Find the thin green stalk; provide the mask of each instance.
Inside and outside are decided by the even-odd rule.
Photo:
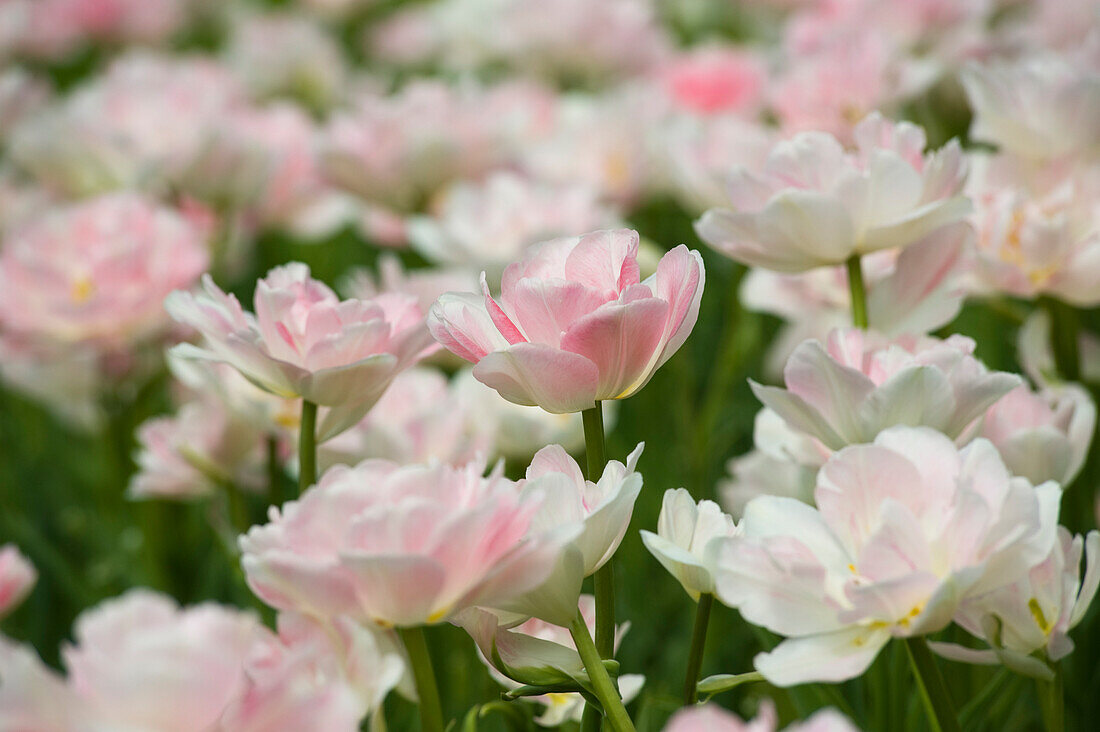
[[[427,644],[421,626],[412,628],[400,628],[399,633],[409,657],[419,701],[422,732],[444,732],[444,723],[439,694]]]
[[[860,254],[853,254],[846,262],[851,302],[853,325],[862,329],[867,329],[869,325],[867,311],[866,296]]]
[[[1041,302],[1050,317],[1050,344],[1059,376],[1066,381],[1080,381],[1080,355],[1079,351],[1080,315],[1073,306],[1051,297],[1044,297]]]
[[[1035,680],[1045,729],[1049,732],[1064,732],[1065,726],[1064,715],[1064,683],[1061,663],[1052,666],[1055,675],[1052,681]]]
[[[923,636],[905,638],[905,645],[908,652],[910,663],[925,705],[931,727],[936,732],[961,732],[954,707],[951,700],[943,677]]]
[[[268,504],[274,506],[282,505],[283,492],[282,487],[283,475],[281,463],[279,457],[279,445],[278,438],[273,434],[266,437],[268,485]]]
[[[593,576],[593,584],[595,600],[595,646],[601,658],[608,659],[614,656],[614,626],[615,622],[614,575],[612,560],[608,560]],[[594,407],[583,411],[582,418],[586,447],[586,458],[587,478],[595,482],[599,480],[606,465],[605,436],[601,401],[597,401]],[[597,732],[600,728],[601,713],[593,704],[587,704],[582,717],[581,732]]]
[[[603,664],[583,617],[579,612],[570,625],[570,632],[582,661],[587,672],[595,694],[602,706],[611,728],[615,732],[634,732],[635,728],[625,708],[612,680]]]
[[[317,405],[307,400],[303,400],[300,424],[299,445],[299,494],[304,493],[306,489],[313,485],[317,481],[316,466],[316,431]]]
[[[698,698],[697,686],[703,658],[708,625],[714,597],[711,593],[702,593],[699,598],[696,614],[684,685],[684,702],[685,706],[694,704]]]

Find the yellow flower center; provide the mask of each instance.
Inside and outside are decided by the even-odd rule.
[[[74,304],[83,304],[89,300],[96,292],[96,287],[94,282],[86,275],[83,275],[73,280],[70,286],[70,297]]]

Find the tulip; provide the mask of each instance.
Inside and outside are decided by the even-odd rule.
[[[776,732],[778,725],[778,717],[773,703],[766,699],[761,705],[755,718],[747,723],[734,714],[715,704],[705,704],[680,710],[672,717],[664,728],[664,732]],[[803,722],[797,722],[784,728],[785,732],[858,732],[858,728],[840,713],[832,709],[824,709],[813,714]]]
[[[993,444],[978,438],[960,451],[947,437],[928,428],[894,427],[879,434],[873,444],[850,446],[834,454],[821,469],[815,493],[817,509],[784,497],[761,496],[747,504],[740,535],[728,540],[718,555],[717,595],[724,603],[737,608],[745,619],[788,638],[770,652],[757,655],[754,666],[770,682],[784,687],[811,681],[840,681],[860,676],[891,637],[915,638],[941,629],[951,621],[961,603],[1002,585],[1022,567],[1036,566],[1053,547],[1061,489],[1051,481],[1034,488],[1026,479],[1010,476]]]
[[[824,133],[803,133],[776,145],[760,173],[736,170],[729,186],[731,208],[710,209],[695,225],[702,240],[739,262],[783,272],[800,272],[822,266],[846,263],[850,258],[885,249],[905,247],[968,215],[971,203],[959,194],[966,176],[966,161],[956,140],[936,153],[922,154],[926,142],[923,130],[908,123],[891,124],[876,114],[865,118],[855,129],[857,152],[848,154],[838,140]]]
[[[258,386],[281,397],[297,397],[312,404],[332,407],[320,427],[321,440],[330,437],[354,423],[377,401],[395,375],[429,350],[430,341],[414,298],[387,294],[369,301],[341,300],[324,284],[311,278],[307,265],[293,263],[274,269],[258,283],[255,298],[256,315],[244,312],[236,298],[221,291],[208,275],[204,279],[205,296],[175,291],[164,303],[172,317],[196,329],[204,336],[204,349],[185,343],[172,350],[180,357],[229,363]]]
[[[713,594],[715,590],[714,577],[717,555],[722,539],[736,534],[737,530],[732,518],[723,512],[714,502],[705,500],[697,504],[687,490],[681,488],[665,492],[659,517],[657,533],[642,530],[641,535],[646,548],[683,587],[692,599],[698,601],[701,594]]]
[[[824,345],[816,340],[802,343],[792,354],[784,370],[786,389],[751,383],[754,393],[764,404],[779,414],[791,427],[819,440],[826,447],[834,451],[846,445],[871,442],[883,430],[895,425],[929,426],[953,438],[965,438],[964,431],[997,400],[1022,383],[1018,375],[989,371],[972,356],[974,341],[956,334],[943,341],[930,337],[905,337],[884,341],[857,329],[840,329],[832,331]]]
[[[1069,486],[1082,468],[1090,446],[1096,421],[1096,407],[1087,391],[1074,384],[1033,392],[1025,385],[1018,386],[999,400],[987,411],[982,423],[980,435],[988,439],[997,447],[1010,471],[1035,483],[1052,480],[1064,486]]]
[[[33,588],[37,580],[37,572],[34,567],[13,544],[5,544],[0,549],[0,619],[16,608],[27,596]]]
[[[642,389],[656,370],[681,347],[695,323],[705,280],[701,257],[681,246],[664,255],[654,275],[641,283],[637,261],[639,237],[634,231],[616,230],[545,242],[532,248],[524,259],[505,269],[500,301],[490,295],[483,281],[484,295],[447,293],[434,305],[429,316],[429,327],[434,337],[454,354],[474,363],[474,376],[513,403],[539,406],[554,414],[592,409],[600,400],[625,398]]]

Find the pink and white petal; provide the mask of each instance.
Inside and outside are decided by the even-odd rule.
[[[478,605],[539,618],[550,623],[566,627],[576,615],[584,573],[584,559],[580,552],[572,543],[582,530],[579,524],[569,524],[538,536],[519,548],[507,559],[499,563],[494,570],[484,581],[462,600],[463,604]]]
[[[983,376],[977,384],[965,384],[956,388],[956,415],[942,432],[953,438],[958,436],[976,419],[983,414],[994,402],[1024,382],[1020,376],[1004,372],[994,372]]]
[[[524,341],[558,347],[563,335],[575,322],[601,307],[609,298],[579,282],[562,280],[521,279],[516,283],[506,304],[514,322],[522,331]],[[494,322],[499,322],[499,318],[494,315]]]
[[[560,339],[562,349],[581,355],[596,365],[599,375],[596,398],[601,400],[625,398],[642,388],[652,375],[661,349],[664,323],[667,317],[669,304],[654,297],[623,304],[609,303],[574,322]]]
[[[585,576],[591,575],[608,561],[618,548],[628,528],[636,501],[642,487],[642,475],[635,473],[629,477],[585,519],[582,534],[576,539],[576,544],[585,558]]]
[[[415,555],[378,555],[347,553],[341,556],[341,562],[353,579],[356,595],[362,608],[360,613],[377,622],[402,627],[408,627],[437,623],[447,619],[452,608],[439,605],[446,578],[446,569],[430,557]]]
[[[873,440],[883,430],[897,425],[924,426],[942,429],[951,421],[956,405],[950,383],[942,371],[930,366],[917,366],[904,369],[889,378],[875,389],[858,408],[860,427],[865,441]]]
[[[1068,627],[1070,630],[1082,621],[1100,587],[1100,532],[1092,530],[1085,536],[1085,555],[1086,569],[1076,598],[1070,616]]]
[[[713,594],[715,590],[714,578],[711,573],[696,556],[657,534],[643,530],[641,534],[643,544],[659,563],[678,581],[693,600],[698,600],[700,593],[704,592]]]
[[[787,639],[770,652],[759,654],[754,658],[754,667],[771,683],[781,688],[817,681],[834,683],[856,678],[864,673],[891,637],[888,631],[860,626],[854,626],[834,632]]]
[[[256,595],[266,603],[278,609],[294,611],[319,617],[329,617],[343,614],[360,616],[358,601],[349,579],[335,563],[313,560],[276,549],[262,554],[245,554],[241,560],[248,585]]]
[[[378,400],[392,379],[395,371],[396,357],[387,353],[374,355],[349,365],[321,370],[307,376],[302,385],[302,397],[318,405],[333,406],[347,402],[372,404]]]
[[[584,485],[585,478],[578,463],[559,445],[548,445],[537,452],[532,459],[525,476],[529,481],[547,474],[558,473],[568,476],[578,488]]]
[[[944,227],[902,250],[892,273],[871,286],[867,302],[871,328],[890,335],[929,332],[950,322],[959,312],[966,293],[957,276],[963,246],[973,234],[972,228],[964,221]]]
[[[509,346],[508,342],[497,329],[485,308],[484,297],[475,294],[449,292],[443,294],[431,307],[427,321],[429,331],[438,342],[457,356],[476,364],[489,353]]]
[[[964,663],[980,665],[1000,665],[1000,660],[995,652],[991,649],[972,649],[953,643],[929,641],[928,645],[933,652],[946,659]]]
[[[592,232],[582,236],[565,260],[565,279],[578,282],[595,291],[606,293],[613,297],[621,290],[639,281],[639,270],[637,259],[639,236],[637,232],[629,229],[617,229]]]
[[[791,250],[763,240],[758,230],[758,215],[754,213],[740,213],[722,209],[710,209],[693,225],[699,237],[710,246],[734,260],[753,267],[760,267],[780,272],[799,273],[820,265],[815,259],[808,258],[799,250]]]
[[[815,408],[809,405],[799,396],[781,388],[761,385],[749,378],[750,387],[757,399],[781,418],[791,429],[817,439],[832,451],[843,448],[847,443]]]
[[[596,364],[580,355],[537,344],[523,343],[490,353],[474,366],[473,375],[484,384],[498,391],[502,397],[516,404],[541,407],[548,412],[561,414],[581,411],[595,406],[599,376]]]
[[[875,389],[874,383],[858,369],[841,364],[815,339],[800,344],[790,356],[784,369],[784,380],[788,390],[797,395],[818,412],[848,444],[865,442],[872,438],[864,435],[858,417],[861,406]]]
[[[679,245],[665,254],[659,262],[653,283],[654,294],[669,303],[663,348],[656,364],[657,369],[673,356],[688,338],[696,323],[705,284],[705,271],[701,255],[683,245]]]
[[[914,210],[906,216],[891,223],[869,229],[864,235],[859,247],[859,253],[864,254],[897,246],[906,246],[930,234],[939,228],[962,220],[970,214],[973,208],[970,199],[961,196],[930,203]]]

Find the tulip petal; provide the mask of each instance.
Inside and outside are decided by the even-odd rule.
[[[362,606],[373,621],[403,627],[408,627],[440,622],[448,618],[451,608],[436,606],[448,575],[445,568],[429,557],[414,555],[371,555],[348,552],[341,555],[342,563],[355,578]]]
[[[881,629],[876,630],[861,626],[854,626],[833,633],[821,634],[785,640],[769,653],[758,654],[754,659],[754,667],[771,683],[780,687],[788,687],[815,681],[830,682],[839,682],[858,677],[868,668],[891,637],[888,631]]]
[[[539,344],[521,343],[487,354],[474,367],[473,374],[482,383],[496,390],[507,400],[517,404],[540,407],[551,413],[579,412],[595,406],[599,374],[596,364],[580,355]]]

